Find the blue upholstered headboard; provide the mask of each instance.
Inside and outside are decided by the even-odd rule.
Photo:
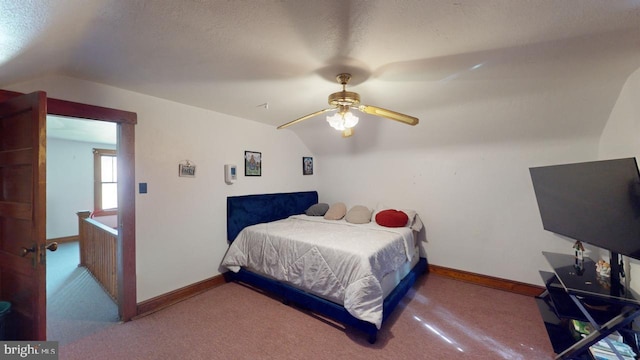
[[[318,196],[317,191],[308,191],[306,192],[278,193],[227,197],[227,238],[229,242],[233,242],[240,231],[247,226],[283,219],[293,215],[304,213],[306,209],[318,202]]]

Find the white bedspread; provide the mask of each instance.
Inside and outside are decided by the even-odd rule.
[[[283,281],[337,303],[341,304],[356,318],[373,323],[379,329],[382,322],[383,295],[380,281],[384,275],[393,271],[415,256],[413,232],[410,227],[396,228],[386,228],[373,223],[365,224],[350,224],[343,220],[337,221],[303,215],[296,215],[286,219],[270,223],[254,225],[243,229],[229,248],[221,264],[232,271],[237,272],[241,267]]]

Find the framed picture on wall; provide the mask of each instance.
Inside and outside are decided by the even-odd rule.
[[[303,171],[303,175],[313,175],[313,158],[311,157],[303,157],[302,160]]]
[[[188,161],[185,162],[187,163],[183,163],[179,164],[179,177],[195,177],[196,167],[196,165]]]
[[[261,176],[262,163],[261,156],[261,152],[249,151],[245,151],[245,176]]]

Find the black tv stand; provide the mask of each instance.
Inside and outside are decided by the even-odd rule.
[[[611,279],[597,276],[595,262],[589,258],[577,263],[573,255],[542,252],[554,271],[553,273],[540,271],[547,290],[537,298],[538,306],[548,332],[557,359],[594,359],[588,348],[598,342],[616,331],[624,335],[634,332],[630,329],[631,322],[640,315],[640,297],[617,282],[611,286]],[[581,338],[572,332],[573,327],[572,319],[590,323],[594,330],[587,335]],[[630,345],[638,355],[638,349],[634,341]],[[618,353],[618,359],[628,359]],[[610,347],[617,352],[609,342]]]

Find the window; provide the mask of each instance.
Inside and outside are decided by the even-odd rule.
[[[115,150],[101,149],[94,149],[94,207],[96,211],[116,210],[118,206],[117,199],[117,156]]]

